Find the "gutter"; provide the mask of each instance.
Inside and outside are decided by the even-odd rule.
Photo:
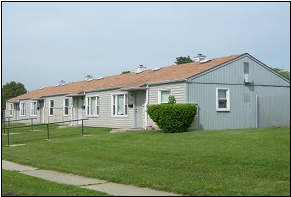
[[[47,95],[43,96],[42,98],[50,97],[55,96],[68,95],[69,93],[70,92],[66,92],[64,93],[60,93]]]
[[[6,100],[10,103],[19,103],[21,101],[19,100],[13,100],[15,101],[11,100],[13,101]]]
[[[83,94],[70,94],[66,95],[66,97],[81,97],[85,95]]]
[[[117,87],[105,88],[90,90],[85,90],[84,93],[84,95],[86,91],[88,93],[93,92],[103,91],[110,90],[119,89],[123,87],[121,86],[115,86]]]
[[[156,85],[170,83],[179,82],[183,82],[188,80],[185,78],[184,79],[170,80],[163,81],[157,82],[148,83],[151,85]]]
[[[147,87],[133,87],[129,88],[121,88],[120,91],[132,91],[141,90],[145,90],[149,88]]]

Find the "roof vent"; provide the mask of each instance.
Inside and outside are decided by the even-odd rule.
[[[55,87],[63,85],[65,85],[66,82],[64,80],[62,80],[60,81],[59,82],[56,86],[55,84]]]
[[[93,76],[89,75],[88,74],[85,78],[85,80],[89,81],[93,80]]]
[[[98,78],[96,79],[98,80],[103,79],[105,77],[100,77]]]
[[[199,62],[207,58],[205,57],[207,56],[200,54],[198,54],[195,58],[194,56],[194,60],[193,58],[194,62]]]
[[[144,71],[146,67],[142,66],[144,65],[139,65],[139,67],[137,67],[137,69],[136,73],[140,73]]]
[[[60,82],[59,80],[59,85],[65,85],[67,83],[63,80],[61,80]]]
[[[158,68],[151,69],[154,71],[161,69],[161,67],[156,67]]]
[[[200,60],[200,64],[201,64],[211,61],[210,59],[205,59],[201,61]]]

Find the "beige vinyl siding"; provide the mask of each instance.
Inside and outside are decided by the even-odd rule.
[[[49,123],[66,121],[70,121],[71,119],[71,111],[72,97],[60,96],[55,96],[53,97],[47,97],[45,100],[45,110],[44,115],[45,123]],[[69,99],[69,103],[68,116],[63,116],[63,105],[64,99]],[[52,116],[49,115],[50,105],[50,100],[52,100],[54,101],[53,114]],[[70,122],[64,122],[64,124],[70,124]]]
[[[16,119],[16,112],[17,108],[16,110],[14,102],[13,105],[12,116],[11,115],[11,111],[10,106],[11,102],[10,104],[7,100],[6,103],[5,114],[2,113],[4,112],[2,112],[1,116],[5,116],[1,118],[7,117],[6,118],[5,121],[11,121]]]
[[[32,118],[31,115],[31,100],[27,99],[25,100],[20,100],[19,105],[20,109],[21,108],[21,104],[24,103],[25,103],[26,112],[24,113],[27,113],[23,116],[24,115],[19,115],[19,121],[16,122],[30,124],[31,122],[31,120],[22,120],[25,119]],[[19,113],[21,113],[20,111]]]
[[[177,103],[185,103],[185,82],[181,82],[179,83],[166,84],[156,85],[150,85],[149,88],[149,105],[152,104],[158,104],[158,98],[159,90],[171,90],[171,96],[172,94],[175,98]]]
[[[185,90],[186,83],[184,82],[175,82],[177,83],[163,84],[157,85],[153,85],[149,86],[149,105],[154,104],[158,104],[158,98],[159,90],[171,90],[171,95],[173,95],[175,97],[176,101],[176,103],[185,103],[186,99],[185,100],[186,88]],[[155,122],[153,122],[151,118],[148,115],[148,122],[150,126],[151,124],[154,128],[158,128],[158,127]],[[193,124],[192,125],[193,128],[197,126]],[[197,120],[197,117],[196,118]]]
[[[20,100],[19,105],[19,110],[15,108],[16,103],[13,103],[14,106],[13,117],[10,118],[11,122],[13,120],[18,120],[14,122],[20,123],[31,124],[31,118],[33,118],[33,124],[41,123],[40,120],[40,110],[37,110],[36,108],[36,115],[31,116],[31,102],[38,102],[37,100],[33,99],[34,100],[26,99],[24,100]],[[25,114],[26,115],[21,115],[21,108],[22,103],[25,103],[25,109],[26,107]],[[9,115],[10,110],[7,110],[6,113],[6,117],[10,116]],[[8,103],[7,105],[10,107]],[[18,117],[16,117],[17,115],[18,113]],[[7,118],[5,119],[8,120]]]
[[[123,117],[113,117],[111,114],[111,110],[112,106],[111,102],[112,100],[111,96],[114,94],[121,93],[125,94],[128,92],[124,91],[101,91],[99,92],[94,92],[86,93],[86,95],[98,95],[99,97],[99,117],[93,117],[87,116],[84,114],[84,118],[89,118],[89,120],[84,121],[85,126],[99,127],[120,128],[124,127],[125,128],[129,128],[134,127],[134,108],[128,108],[128,115]],[[84,112],[85,113],[86,109]]]

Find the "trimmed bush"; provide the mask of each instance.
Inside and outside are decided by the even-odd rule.
[[[197,107],[193,104],[156,104],[148,106],[147,112],[152,120],[159,126],[159,128],[163,130],[163,132],[168,133],[185,132],[190,127],[193,122],[194,118],[196,114]]]

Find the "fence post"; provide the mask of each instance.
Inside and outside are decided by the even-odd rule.
[[[5,125],[6,119],[4,119],[4,135],[5,133]]]
[[[2,113],[3,117],[2,115],[2,124],[4,122],[3,129],[4,127],[4,135],[5,133],[5,125],[6,119],[5,114],[5,110],[2,110],[3,115]],[[3,120],[4,118],[4,121]],[[1,132],[2,134],[2,131]]]
[[[7,136],[8,142],[7,146],[9,147],[9,127],[7,130]]]
[[[31,117],[31,131],[33,131],[33,119]]]
[[[82,120],[82,137],[83,135],[83,118]]]
[[[47,129],[48,139],[49,141],[49,124],[47,124]]]

